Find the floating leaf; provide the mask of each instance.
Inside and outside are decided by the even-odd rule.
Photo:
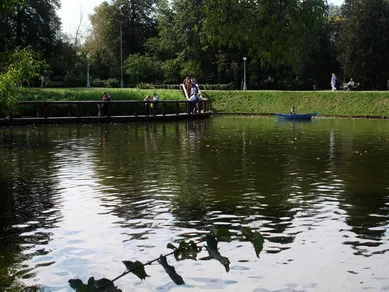
[[[87,292],[91,291],[91,288],[87,285],[83,283],[80,279],[70,279],[68,282],[71,288],[76,291],[79,292]]]
[[[242,231],[243,235],[247,238],[246,239],[252,243],[254,247],[257,257],[259,257],[259,255],[263,249],[264,241],[264,239],[262,235],[258,232],[252,232],[250,228],[246,227],[242,229]]]
[[[77,279],[73,279],[68,281],[71,288],[78,292],[121,292],[123,291],[119,289],[115,286],[114,286],[113,282],[105,278],[100,279],[98,280],[94,280],[94,277],[89,278],[89,279],[87,284],[84,284],[81,280]]]
[[[140,262],[138,261],[134,262],[128,261],[123,261],[123,263],[126,267],[128,271],[129,271],[138,277],[142,280],[143,280],[147,277],[151,277],[145,273],[144,265]]]
[[[220,242],[220,240],[227,241],[231,241],[231,234],[228,228],[224,227],[215,227],[214,229],[213,227],[212,233]]]
[[[210,259],[212,258],[219,261],[225,268],[226,272],[229,272],[230,268],[229,267],[230,262],[228,258],[221,255],[219,251],[218,250],[217,245],[218,243],[215,237],[211,234],[207,234],[206,237],[207,242],[207,246],[205,246],[208,252],[209,256],[209,257],[202,259]]]
[[[178,285],[184,285],[185,283],[182,277],[178,274],[176,272],[174,267],[169,265],[167,262],[166,256],[163,256],[161,255],[158,261],[163,267],[171,279]]]
[[[206,240],[208,247],[212,249],[217,250],[217,247],[218,243],[215,237],[211,234],[207,234],[206,236]]]
[[[117,288],[111,280],[104,278],[98,280],[94,280],[94,279],[92,276],[88,281],[88,286],[91,286],[93,289],[90,291],[107,292],[121,292],[121,290]]]
[[[167,246],[167,248],[175,250],[178,248],[173,245],[174,244],[168,243]]]
[[[174,256],[177,261],[188,259],[196,260],[197,259],[197,255],[200,250],[194,241],[189,241],[188,243],[184,241],[181,241],[178,248],[173,245],[174,244],[169,243],[166,247],[174,250]]]

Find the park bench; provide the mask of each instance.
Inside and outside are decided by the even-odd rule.
[[[354,86],[351,87],[350,90],[358,90],[360,85],[360,83],[355,83]],[[348,90],[348,83],[344,83],[342,84],[340,89],[344,90]]]
[[[63,81],[51,81],[50,84],[52,87],[63,87],[65,82]]]

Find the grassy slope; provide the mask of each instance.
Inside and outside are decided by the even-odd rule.
[[[335,115],[376,116],[389,116],[389,92],[385,91],[357,91],[353,92],[341,91],[334,92],[328,91],[312,91],[308,92],[286,91],[203,91],[203,95],[212,101],[212,107],[215,112],[256,114],[265,113],[274,113],[278,112],[287,113],[294,104],[298,113],[319,112],[320,114]],[[26,100],[100,100],[105,90],[110,94],[113,100],[121,100],[125,99],[136,100],[141,100],[147,95],[151,95],[156,91],[162,100],[175,100],[184,99],[179,90],[165,90],[115,89],[90,88],[92,89],[27,89],[23,90],[21,99]]]
[[[239,113],[277,113],[275,112],[287,113],[293,105],[296,106],[296,112],[301,113],[318,112],[321,114],[335,115],[374,116],[389,116],[389,92],[382,91],[370,92],[354,92],[340,91],[336,92],[326,91],[313,91],[309,92],[283,91],[210,91],[205,94],[213,101],[213,109],[218,112]]]

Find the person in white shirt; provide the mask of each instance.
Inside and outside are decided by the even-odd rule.
[[[355,84],[355,83],[351,77],[349,83],[348,81],[347,89],[348,91],[352,90]]]
[[[153,99],[154,103],[153,103],[151,108],[153,116],[154,115],[158,114],[157,113],[157,104],[159,100],[159,96],[155,93],[153,95]]]
[[[188,114],[193,113],[197,111],[197,105],[196,107],[198,100],[198,92],[196,84],[192,84],[189,101],[188,110]]]

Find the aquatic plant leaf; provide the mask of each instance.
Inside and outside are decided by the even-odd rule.
[[[218,241],[227,241],[227,242],[231,241],[231,234],[228,228],[224,227],[214,227],[212,231],[212,234],[216,237]]]
[[[181,241],[178,248],[171,244],[168,244],[168,247],[174,250],[174,256],[177,261],[188,259],[196,260],[198,252],[201,250],[196,244],[194,241],[189,241],[188,243],[184,241]]]
[[[90,290],[93,292],[122,292],[122,290],[118,289],[111,280],[104,278],[97,280],[94,279],[94,277],[90,277],[88,281],[88,286],[93,288]]]
[[[145,273],[144,265],[141,262],[137,261],[136,262],[128,261],[123,261],[123,263],[126,267],[128,271],[129,271],[138,277],[142,280],[143,280],[147,277],[151,277]]]
[[[206,235],[206,240],[208,247],[212,249],[217,250],[217,246],[218,244],[217,240],[214,235],[210,233]]]
[[[76,291],[79,292],[90,292],[92,288],[82,282],[80,279],[70,279],[68,282],[71,288]]]
[[[218,228],[214,228],[214,234],[216,237],[225,236],[231,236],[231,234],[228,228],[224,227],[216,227]]]
[[[225,268],[226,272],[229,272],[230,268],[229,267],[230,262],[228,258],[221,255],[217,247],[218,243],[215,237],[211,234],[207,234],[206,236],[207,246],[205,246],[208,252],[209,256],[209,257],[206,258],[212,258],[219,261]]]
[[[175,250],[177,249],[177,247],[170,243],[168,243],[167,246],[167,248]]]
[[[162,265],[166,272],[176,285],[184,285],[185,283],[182,277],[178,274],[176,272],[174,267],[169,265],[167,262],[166,256],[162,256],[162,254],[158,260],[158,262]]]
[[[69,284],[71,288],[78,292],[121,292],[123,291],[119,289],[115,286],[114,286],[113,282],[105,278],[100,279],[95,281],[94,277],[90,277],[86,285],[81,280],[77,279],[72,279],[68,281]]]
[[[259,255],[263,249],[264,243],[264,239],[262,235],[258,232],[252,232],[250,228],[246,227],[242,229],[242,230],[243,235],[245,236],[247,240],[251,242],[254,247],[257,257],[259,257]]]

